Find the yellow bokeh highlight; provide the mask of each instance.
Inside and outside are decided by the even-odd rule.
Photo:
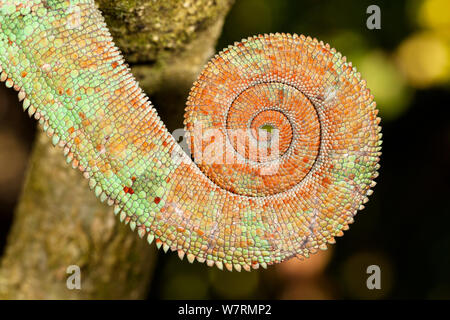
[[[437,33],[429,31],[424,31],[419,33],[414,34],[403,41],[398,48],[396,54],[396,61],[400,69],[411,85],[417,88],[424,88],[444,82],[449,78],[449,49],[445,40],[440,37]]]
[[[427,28],[439,29],[446,28],[450,29],[450,0],[425,0],[420,4],[418,11],[417,18],[420,25]]]

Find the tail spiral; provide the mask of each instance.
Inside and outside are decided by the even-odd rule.
[[[214,57],[201,74],[192,89],[187,103],[185,126],[194,162],[186,155],[167,130],[124,62],[93,0],[72,0],[80,9],[76,27],[69,22],[72,18],[68,1],[17,1],[11,4],[0,4],[0,79],[18,91],[25,110],[39,121],[54,143],[64,148],[68,163],[82,171],[97,196],[115,207],[115,213],[141,236],[165,250],[177,251],[179,256],[223,268],[249,271],[293,257],[306,257],[331,243],[347,229],[358,209],[362,209],[375,184],[381,147],[381,137],[376,105],[364,81],[347,60],[328,45],[308,37],[285,34],[259,35],[235,44]]]

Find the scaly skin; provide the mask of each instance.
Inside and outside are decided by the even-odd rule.
[[[69,163],[82,171],[97,196],[114,207],[120,219],[165,250],[178,251],[179,256],[223,268],[249,271],[293,257],[306,257],[331,243],[347,229],[358,209],[362,209],[376,178],[381,147],[381,135],[375,102],[355,69],[338,53],[322,42],[302,36],[282,34],[256,36],[230,47],[215,57],[206,67],[193,87],[188,101],[185,124],[196,165],[171,136],[124,63],[93,0],[52,0],[14,1],[0,1],[0,50],[1,80],[18,91],[25,110],[39,121],[54,143],[63,147]],[[208,146],[217,141],[224,151],[219,160],[207,153]],[[263,154],[274,146],[278,132],[280,155]],[[213,134],[198,134],[197,128],[216,129]],[[235,137],[234,130],[245,129]],[[237,161],[222,161],[229,156]]]

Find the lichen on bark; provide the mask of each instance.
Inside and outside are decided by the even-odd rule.
[[[220,20],[231,6],[232,0],[135,0],[131,1],[115,0],[98,0],[100,8],[105,14],[108,25],[113,36],[118,39],[117,44],[121,47],[130,63],[146,63],[160,61],[170,58],[175,52],[185,51],[185,46],[195,40],[198,36]]]

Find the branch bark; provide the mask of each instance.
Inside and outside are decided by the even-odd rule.
[[[43,132],[39,130],[35,143],[23,189],[0,268],[0,299],[138,299],[146,297],[156,256],[154,246],[150,247],[133,232],[119,222],[110,208],[100,202],[89,189],[87,183],[80,173],[67,166],[61,150],[52,146]],[[214,47],[221,30],[225,15],[234,0],[173,0],[155,1],[97,0],[98,5],[103,12],[116,42],[123,51],[143,89],[150,93],[155,104],[163,107],[158,111],[170,130],[182,125],[182,109],[190,87],[207,59],[215,52]],[[78,265],[81,269],[81,290],[69,290],[66,285],[68,275],[66,271],[69,265]]]

